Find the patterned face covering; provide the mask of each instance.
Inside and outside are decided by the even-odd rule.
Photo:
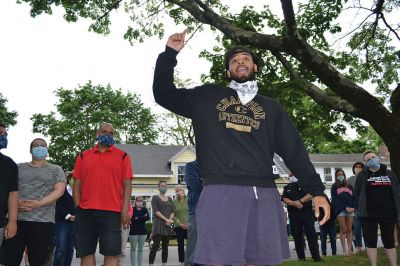
[[[238,92],[238,96],[242,104],[244,105],[251,101],[257,94],[258,90],[257,81],[253,80],[242,83],[239,83],[233,80],[232,80],[228,86]]]
[[[376,157],[371,158],[366,164],[367,167],[374,171],[376,171],[380,169],[380,158],[376,156]]]
[[[113,145],[115,142],[113,138],[114,137],[108,134],[104,134],[106,135],[101,135],[97,137],[97,140],[98,142],[103,144],[109,146]]]
[[[3,149],[7,148],[8,144],[8,142],[7,135],[0,135],[0,149]]]

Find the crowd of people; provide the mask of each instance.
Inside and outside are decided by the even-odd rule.
[[[390,265],[397,265],[397,259],[396,248],[398,244],[396,228],[400,211],[399,181],[385,165],[381,163],[379,158],[373,151],[366,151],[363,155],[363,162],[356,162],[352,168],[354,175],[347,179],[344,169],[335,169],[335,180],[331,188],[331,218],[323,225],[318,226],[321,245],[321,252],[322,256],[327,256],[327,236],[329,235],[331,246],[332,255],[337,255],[336,238],[337,240],[336,223],[339,228],[339,237],[344,256],[350,256],[362,250],[362,239],[364,239],[367,254],[371,265],[377,265],[377,248],[378,224],[380,229],[382,242]],[[287,206],[290,230],[294,240],[297,254],[299,260],[305,260],[304,250],[305,246],[303,229],[306,234],[310,252],[314,261],[320,261],[319,255],[317,230],[314,226],[316,220],[310,210],[311,206],[306,204],[310,197],[299,186],[295,177],[291,176],[289,185],[285,186],[282,199]]]
[[[356,248],[352,248],[353,224],[361,228],[369,260],[375,266],[377,259],[377,229],[379,224],[384,249],[391,265],[397,265],[394,235],[395,223],[400,214],[400,197],[398,180],[373,151],[366,151],[363,156],[363,163],[357,163],[353,168],[355,176],[347,180],[344,170],[337,169],[331,191],[331,200],[324,194],[325,186],[312,164],[299,133],[279,103],[258,93],[256,75],[263,65],[260,58],[246,47],[234,47],[225,54],[224,64],[226,77],[230,80],[229,87],[207,84],[191,89],[177,89],[174,83],[174,68],[177,63],[176,57],[184,46],[186,31],[169,36],[165,50],[158,56],[154,76],[153,91],[156,102],[167,109],[192,120],[196,141],[196,161],[187,164],[185,170],[188,196],[182,186],[175,186],[175,199],[167,195],[168,185],[165,180],[158,183],[158,195],[151,197],[152,218],[143,203],[143,197],[139,196],[131,204],[133,170],[130,155],[114,146],[114,129],[111,123],[101,123],[96,134],[97,145],[77,155],[73,172],[65,174],[61,167],[48,162],[48,144],[44,139],[36,138],[30,144],[31,162],[17,164],[0,153],[1,179],[0,233],[4,236],[5,266],[19,266],[26,248],[29,265],[70,265],[74,249],[83,266],[96,266],[96,249],[104,258],[104,266],[120,265],[129,238],[131,265],[142,265],[144,243],[149,233],[152,242],[147,263],[152,266],[161,245],[161,262],[166,266],[168,259],[168,247],[171,234],[175,234],[178,244],[178,257],[181,265],[267,265],[278,264],[290,257],[287,224],[281,202],[287,205],[290,231],[293,236],[298,260],[305,260],[304,240],[306,236],[312,259],[317,262],[324,261],[320,254],[316,227],[320,229],[322,255],[326,255],[326,237],[331,236],[332,253],[337,254],[335,220],[339,222],[341,244],[345,255],[349,256],[362,247],[360,234],[356,232]],[[279,154],[293,174],[281,197],[277,189],[272,169],[274,152]],[[7,131],[5,125],[0,125],[0,148],[7,148]],[[147,232],[146,221],[152,219],[152,231]],[[55,242],[54,256],[49,256],[49,247]]]

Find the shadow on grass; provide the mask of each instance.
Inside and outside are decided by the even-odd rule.
[[[355,265],[359,266],[363,265],[367,266],[370,265],[366,252],[362,251],[352,256],[344,256],[340,255],[323,257],[323,262],[318,263],[313,261],[312,258],[307,258],[307,261],[302,262],[295,260],[290,260],[278,265],[285,266],[289,266],[294,265],[298,266],[307,265],[331,265],[340,266]],[[378,266],[390,265],[383,248],[378,248]],[[400,255],[400,249],[397,247],[397,256],[399,261]]]

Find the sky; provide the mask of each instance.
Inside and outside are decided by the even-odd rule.
[[[183,27],[170,24],[165,29],[166,34],[162,40],[153,38],[141,44],[130,45],[123,37],[127,25],[126,14],[122,10],[113,14],[112,20],[111,35],[104,36],[88,31],[89,22],[81,20],[77,23],[68,23],[62,18],[63,10],[55,9],[54,15],[41,15],[35,18],[30,17],[28,4],[17,5],[15,0],[1,0],[0,5],[0,91],[8,101],[6,105],[9,111],[14,110],[18,112],[17,125],[9,128],[9,141],[8,148],[1,151],[18,162],[29,161],[31,157],[29,151],[29,144],[36,137],[44,137],[40,134],[33,134],[31,118],[34,113],[47,114],[51,111],[56,111],[55,104],[58,98],[54,96],[54,91],[59,88],[74,89],[92,79],[92,84],[110,85],[115,89],[134,92],[140,95],[142,102],[155,113],[165,111],[155,103],[152,93],[152,84],[154,65],[158,54],[164,50],[167,37],[173,33],[183,31]],[[212,47],[213,39],[204,33],[200,33],[188,43],[178,56],[178,69],[182,79],[190,78],[196,84],[200,84],[200,75],[207,72],[211,65],[204,59],[198,58],[199,52],[203,49]]]

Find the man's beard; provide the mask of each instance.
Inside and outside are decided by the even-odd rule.
[[[230,80],[233,80],[239,83],[246,83],[244,82],[255,80],[255,75],[256,77],[255,73],[256,75],[255,71],[250,71],[249,75],[248,76],[244,76],[238,77],[237,75],[233,74],[231,75]]]

